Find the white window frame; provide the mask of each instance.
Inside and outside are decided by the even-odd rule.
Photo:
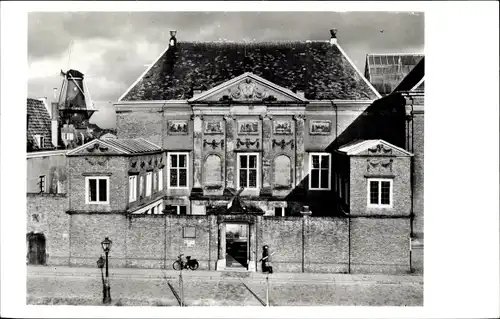
[[[367,203],[368,207],[373,208],[392,208],[393,206],[393,179],[383,178],[368,178],[367,181]],[[370,203],[370,186],[371,182],[378,182],[379,186],[378,191],[378,204],[374,204]],[[390,203],[388,204],[381,204],[381,199],[382,193],[381,182],[388,182],[390,183],[389,194],[389,199]]]
[[[189,187],[189,171],[190,167],[189,163],[189,152],[169,152],[167,155],[167,171],[168,187],[172,189],[188,189]],[[173,186],[171,185],[170,172],[172,168],[171,168],[170,164],[171,162],[170,157],[171,155],[175,155],[177,156],[182,155],[186,156],[186,186]],[[180,180],[178,172],[179,172],[179,167],[176,167],[178,176],[177,181],[179,182]]]
[[[285,215],[285,207],[275,207],[275,216],[279,216],[284,217]],[[276,215],[276,209],[279,209],[280,210],[280,214],[278,215]]]
[[[74,140],[74,134],[72,133],[63,133],[63,139],[68,140]]]
[[[145,196],[151,196],[152,192],[152,172],[147,172],[146,175],[146,185]]]
[[[260,158],[259,153],[255,153],[251,152],[253,153],[238,153],[237,160],[237,187],[240,188],[240,158],[244,156],[248,156],[248,165],[249,163],[249,157],[253,155],[254,156],[256,156],[256,186],[254,187],[245,187],[245,189],[254,190],[256,190],[260,188]],[[249,184],[249,170],[247,167],[247,184]]]
[[[163,190],[163,169],[160,169],[158,172],[158,190],[161,191]]]
[[[85,178],[85,200],[86,204],[91,204],[89,205],[98,204],[100,205],[105,204],[109,204],[110,196],[110,181],[109,176],[88,176],[86,177]],[[89,190],[90,192],[89,182],[92,178],[93,179],[99,180],[104,179],[107,181],[106,184],[106,191],[107,195],[106,197],[106,201],[99,201],[91,202],[90,199],[90,195]],[[97,191],[97,196],[99,199],[99,182],[97,181],[96,186],[97,188],[96,193]]]
[[[46,175],[43,175],[39,176],[39,184],[41,183],[43,177],[43,188],[42,185],[39,185],[39,187],[41,193],[45,193],[47,188],[46,186],[46,182],[47,180]]]
[[[318,152],[314,152],[316,153],[309,153],[309,190],[331,190],[331,181],[332,167],[331,154],[329,153],[324,152],[320,153]],[[321,165],[321,157],[324,156],[328,156],[328,160],[329,164],[328,169],[328,187],[326,188],[321,188],[321,174],[319,174],[319,187],[317,188],[313,188],[312,185],[312,178],[313,160],[313,156],[318,156],[320,157],[319,161],[320,165],[320,171],[322,170]]]
[[[130,175],[129,178],[129,203],[133,202],[137,200],[137,175]]]
[[[155,193],[157,192],[157,185],[158,187],[157,180],[157,172],[153,172],[152,179],[152,184],[153,184],[152,188],[152,192]]]
[[[139,178],[139,195],[140,197],[144,197],[145,196],[144,193],[144,175],[141,175]]]
[[[176,214],[179,215],[180,215],[180,208],[181,206],[186,208],[186,215],[188,215],[187,205],[172,205],[172,206],[176,207]]]

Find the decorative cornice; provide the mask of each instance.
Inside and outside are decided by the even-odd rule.
[[[292,150],[294,147],[294,145],[293,140],[289,140],[287,143],[283,138],[280,142],[276,142],[276,141],[274,138],[272,141],[272,147],[274,150],[275,146],[280,146],[282,150],[283,149],[288,145],[290,145]]]
[[[389,169],[390,172],[392,172],[393,159],[390,159],[390,160],[386,162],[380,161],[375,161],[368,159],[367,160],[367,171],[369,172],[370,170],[378,167],[379,171],[381,168],[388,169]]]
[[[369,148],[368,151],[370,153],[379,153],[392,154],[392,148],[386,149],[383,144],[379,144],[374,148]]]
[[[246,146],[248,149],[251,146],[255,145],[258,150],[260,144],[259,139],[254,139],[256,140],[252,141],[248,138],[245,139],[245,142],[241,141],[241,140],[239,137],[237,140],[236,146],[237,144],[237,148],[240,148],[240,146]]]
[[[203,145],[204,149],[208,144],[208,146],[212,146],[212,147],[214,150],[220,145],[221,148],[224,148],[224,140],[222,139],[218,142],[214,139],[213,138],[211,142],[207,142],[207,141],[205,138],[203,141]]]

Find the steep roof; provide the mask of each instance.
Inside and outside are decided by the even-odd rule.
[[[393,93],[398,92],[404,91],[423,92],[425,87],[424,88],[425,68],[425,58],[422,58],[419,62],[393,90]]]
[[[410,72],[423,58],[425,54],[419,54],[398,53],[394,54],[367,54],[365,68],[365,76],[381,95],[386,95],[391,93],[394,89]]]
[[[293,91],[304,91],[305,98],[311,100],[331,99],[352,100],[373,100],[380,97],[376,91],[356,68],[338,45],[323,41],[312,41],[296,42],[260,42],[250,43],[228,42],[178,42],[174,49],[168,48],[158,59],[122,96],[121,101],[188,99],[193,97],[193,89],[203,88],[207,90],[221,84],[246,72],[250,72],[278,85]]]
[[[36,150],[53,149],[51,142],[51,119],[49,114],[43,101],[36,99],[31,98],[27,98],[27,121],[28,119],[27,128],[27,141],[28,149],[32,150]],[[34,137],[36,135],[41,135],[44,139],[44,145],[39,146]]]

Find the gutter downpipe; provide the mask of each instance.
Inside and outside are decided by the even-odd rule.
[[[410,247],[409,256],[410,272],[413,272],[412,261],[412,251],[411,242],[414,235],[413,225],[414,217],[414,156],[412,156],[410,160],[410,168],[411,172],[410,177],[410,182],[411,196],[410,201],[411,205],[410,210]],[[414,100],[412,96],[408,93],[404,93],[404,97],[405,95],[411,102],[411,106],[410,104],[411,109],[410,113],[411,123],[411,148],[408,144],[408,149],[413,155],[414,151]],[[410,135],[407,136],[407,141],[410,142]],[[410,129],[410,125],[408,122],[408,130]]]

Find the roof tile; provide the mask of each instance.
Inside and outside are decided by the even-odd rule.
[[[377,98],[376,94],[354,68],[336,45],[318,41],[304,42],[264,42],[248,43],[216,42],[179,42],[175,50],[169,49],[123,98],[123,101],[188,99],[193,96],[193,89],[198,88],[209,89],[225,82],[246,72],[250,72],[276,84],[294,91],[302,89],[305,93],[305,98],[313,100],[326,99],[359,100],[372,100]]]

